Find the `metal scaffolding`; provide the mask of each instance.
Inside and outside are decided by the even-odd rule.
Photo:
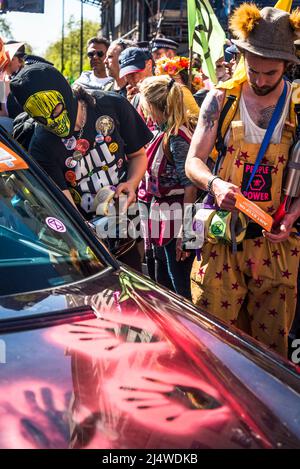
[[[187,4],[186,0],[125,0],[121,1],[107,0],[101,2],[102,18],[102,26],[105,35],[111,38],[122,37],[130,31],[135,31],[131,39],[140,40],[150,40],[159,33],[171,37],[181,43],[187,42]],[[115,18],[116,12],[116,8],[121,8],[121,20],[120,24],[116,24]]]
[[[100,7],[102,2],[102,0],[78,0],[85,4],[87,4]]]

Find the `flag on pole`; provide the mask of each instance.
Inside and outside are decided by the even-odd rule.
[[[225,33],[220,24],[208,0],[188,0],[188,18],[189,40],[189,49],[198,54],[202,57],[202,67],[205,74],[210,77],[213,83],[217,83],[217,80],[215,70],[215,64],[218,59],[224,55],[223,47],[226,38]]]
[[[237,67],[231,79],[219,85],[218,87],[224,89],[232,89],[238,85],[239,84],[243,83],[247,78],[246,74],[244,58],[242,56]],[[276,4],[275,3],[274,8],[280,9],[287,12],[290,12],[292,6],[293,0],[278,0]]]

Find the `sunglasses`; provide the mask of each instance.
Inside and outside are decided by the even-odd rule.
[[[106,54],[102,51],[91,51],[87,53],[87,55],[89,58],[93,58],[95,56],[99,57],[97,58],[101,58]]]

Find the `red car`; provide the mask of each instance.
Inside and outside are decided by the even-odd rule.
[[[202,312],[184,299],[168,291],[124,265],[120,265],[84,222],[81,217],[44,173],[16,144],[3,134],[0,147],[0,448],[101,448],[105,449],[152,448],[158,449],[247,448],[300,448],[300,389],[299,368],[268,351],[253,340]]]

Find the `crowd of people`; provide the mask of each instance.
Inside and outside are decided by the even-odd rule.
[[[291,82],[297,77],[298,63],[296,34],[299,30],[300,12],[288,13],[269,6],[260,10],[253,4],[242,4],[233,14],[230,23],[235,38],[224,45],[224,55],[214,64],[218,83],[213,83],[202,71],[200,58],[195,55],[191,66],[188,58],[177,54],[179,44],[170,38],[158,37],[147,43],[138,43],[120,38],[110,43],[105,37],[93,37],[88,41],[86,53],[90,61],[90,70],[84,71],[72,86],[53,65],[41,58],[26,55],[24,44],[16,42],[1,44],[9,58],[1,65],[1,105],[0,124],[20,142],[88,221],[97,215],[103,215],[103,190],[114,191],[114,202],[124,200],[122,212],[137,206],[140,235],[131,251],[120,259],[141,272],[144,259],[150,278],[190,300],[207,312],[245,331],[271,349],[286,356],[288,348],[288,338],[295,315],[297,299],[297,281],[300,249],[296,225],[300,212],[300,201],[294,196],[287,213],[269,233],[250,219],[240,214],[235,206],[238,193],[253,201],[263,210],[275,218],[284,196],[284,183],[291,164],[293,145],[299,136],[297,84]],[[191,212],[197,200],[202,201],[197,220],[203,236],[190,248],[184,217]],[[225,231],[218,236],[213,230],[215,218]]]

